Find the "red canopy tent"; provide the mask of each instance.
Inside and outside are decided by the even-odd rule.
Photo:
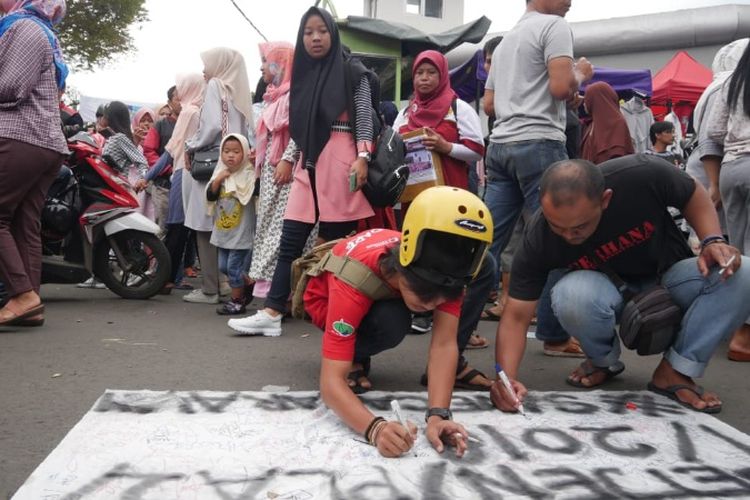
[[[653,95],[651,101],[653,113],[658,120],[662,119],[667,113],[666,102],[671,101],[675,112],[680,118],[682,122],[686,123],[698,100],[705,89],[712,81],[712,71],[695,60],[686,51],[680,51],[653,77]]]

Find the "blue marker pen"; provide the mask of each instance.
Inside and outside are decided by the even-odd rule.
[[[498,376],[505,387],[510,394],[515,398],[518,403],[518,411],[525,417],[527,417],[524,410],[523,405],[518,398],[514,390],[508,377],[501,367],[499,363],[495,363],[495,370]]]

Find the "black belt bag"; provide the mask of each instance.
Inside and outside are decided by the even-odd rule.
[[[663,353],[672,345],[681,326],[683,311],[672,299],[667,288],[659,284],[651,286],[638,293],[633,294],[622,279],[604,264],[600,264],[600,268],[607,275],[623,296],[624,305],[620,320],[619,333],[622,342],[628,349],[636,350],[639,355],[649,355]]]
[[[679,306],[675,304],[666,288],[661,285],[656,285],[634,295],[625,303],[620,321],[619,334],[624,345],[642,355],[648,355],[661,353],[665,351],[672,345],[681,325],[683,313]]]

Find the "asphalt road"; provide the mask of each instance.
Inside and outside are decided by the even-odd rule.
[[[47,305],[47,324],[40,328],[22,329],[0,328],[0,498],[9,497],[89,409],[105,389],[200,390],[259,390],[268,385],[290,386],[290,390],[316,390],[321,332],[301,320],[285,322],[283,335],[278,338],[236,337],[226,326],[226,318],[215,315],[214,306],[183,303],[179,292],[145,301],[126,301],[105,290],[81,290],[69,285],[46,285],[41,292]],[[750,433],[750,365],[728,362],[725,344],[717,352],[701,384],[719,393],[725,405],[719,418],[746,433]],[[374,359],[371,378],[377,389],[420,391],[419,378],[425,364],[429,336],[410,336],[397,348]],[[520,378],[533,390],[575,390],[563,382],[578,360],[543,357],[540,342],[530,341]],[[629,352],[623,357],[628,369],[605,387],[609,390],[644,390],[659,357],[640,358]],[[467,352],[470,363],[489,374],[495,360],[491,349]],[[480,333],[494,339],[496,323],[481,322]]]

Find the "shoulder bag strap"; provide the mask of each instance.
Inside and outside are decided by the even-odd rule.
[[[369,298],[374,301],[390,298],[394,298],[396,295],[390,287],[368,267],[364,264],[354,259],[347,257],[336,256],[330,251],[321,261],[320,265],[321,269],[332,273],[338,278],[364,294]]]
[[[221,100],[222,112],[221,122],[222,136],[222,140],[227,135],[228,127],[228,103],[226,97],[222,96]]]

